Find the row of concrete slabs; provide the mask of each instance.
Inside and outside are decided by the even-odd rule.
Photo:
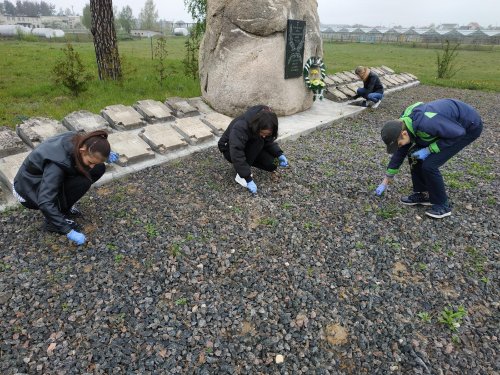
[[[354,71],[348,71],[336,73],[325,77],[326,88],[324,96],[328,99],[335,101],[347,101],[353,98],[357,93],[357,88],[363,87],[363,83]],[[385,89],[391,89],[411,83],[418,82],[418,78],[412,74],[408,73],[401,73],[397,74],[390,68],[384,65],[379,67],[370,67],[371,71],[375,72],[379,77]]]
[[[104,108],[99,115],[86,111],[77,111],[69,114],[61,121],[45,118],[31,118],[16,126],[15,132],[8,128],[0,128],[0,180],[10,191],[16,173],[26,156],[39,144],[52,136],[69,131],[91,132],[97,130],[104,130],[108,132],[108,139],[114,152],[119,153],[118,167],[110,168],[116,174],[117,169],[146,161],[185,148],[209,141],[214,141],[216,136],[220,136],[230,123],[231,118],[215,112],[199,98],[186,99],[178,98],[170,98],[164,103],[153,100],[140,100],[132,106],[114,105]]]

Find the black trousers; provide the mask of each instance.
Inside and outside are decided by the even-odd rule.
[[[91,185],[100,179],[105,172],[105,165],[102,163],[94,166],[89,172],[91,179],[90,181],[87,177],[81,175],[73,176],[66,178],[61,186],[57,198],[59,210],[64,213],[67,213],[72,206],[90,189]],[[30,209],[39,209],[38,205],[32,202],[27,201],[22,203],[22,205]]]
[[[262,149],[256,153],[255,148],[247,147],[245,150],[245,154],[247,163],[252,166],[266,171],[272,172],[276,170],[277,166],[275,163],[275,157],[265,150]],[[232,163],[229,150],[223,152],[225,159]]]
[[[441,166],[460,151],[479,137],[482,131],[482,123],[471,131],[456,139],[456,142],[438,153],[434,153],[430,155],[423,161],[419,160],[416,164],[411,167],[411,173],[414,192],[429,192],[430,203],[441,205],[447,204],[448,200],[442,175],[439,170]]]

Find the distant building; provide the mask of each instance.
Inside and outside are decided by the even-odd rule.
[[[50,27],[62,29],[73,29],[81,27],[80,16],[43,16],[38,17],[17,16],[13,16],[0,14],[0,24],[9,25],[18,25],[27,27],[32,28],[39,28]]]
[[[444,23],[446,24],[441,24],[435,29],[440,30],[454,30],[459,28],[459,25],[455,23]]]
[[[132,29],[130,33],[133,36],[147,38],[158,35],[162,35],[160,32],[148,30]]]

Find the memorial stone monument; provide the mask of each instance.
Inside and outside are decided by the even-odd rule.
[[[322,46],[316,0],[207,0],[207,28],[200,49],[200,80],[202,95],[205,101],[217,111],[233,117],[242,113],[251,105],[264,104],[271,106],[278,115],[288,115],[311,108],[313,101],[313,94],[306,88],[302,75],[302,67],[309,58],[317,55],[322,56]]]

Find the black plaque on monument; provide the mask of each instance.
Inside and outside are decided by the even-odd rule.
[[[287,23],[286,49],[285,64],[285,79],[292,78],[301,77],[303,73],[303,62],[305,38],[305,30],[306,22],[299,20],[288,20]]]

